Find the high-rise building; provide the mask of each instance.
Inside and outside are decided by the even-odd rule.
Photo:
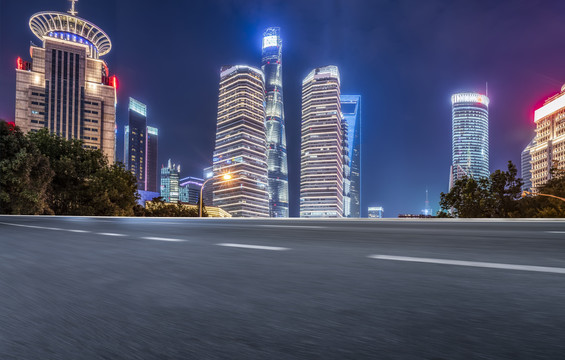
[[[262,70],[265,76],[266,119],[265,119],[267,142],[268,181],[270,212],[271,217],[289,217],[288,188],[288,172],[285,125],[283,98],[282,65],[282,41],[279,27],[272,27],[266,29],[263,35],[262,50]]]
[[[531,153],[531,149],[535,147],[536,143],[534,137],[522,152],[521,155],[521,177],[523,181],[523,185],[522,190],[531,191],[532,187],[532,182],[531,177],[532,179],[531,168],[532,170],[531,161],[532,160]]]
[[[115,145],[116,88],[117,81],[115,76],[110,76],[107,64],[101,57],[109,53],[111,46],[110,38],[102,29],[87,20],[77,17],[73,0],[71,10],[67,13],[48,11],[36,13],[30,18],[29,25],[32,31],[41,42],[41,46],[32,44],[30,48],[31,62],[17,58],[16,81],[16,100],[15,123],[25,132],[33,132],[45,128],[50,132],[66,139],[83,139],[84,148],[101,150],[110,163],[114,163]]]
[[[302,82],[302,111],[301,134],[301,172],[300,195],[300,217],[310,218],[315,217],[343,217],[344,212],[343,201],[343,143],[342,120],[340,97],[340,77],[338,68],[334,66],[327,66],[313,69]]]
[[[138,190],[146,191],[146,162],[147,118],[146,105],[130,97],[129,100],[128,123],[125,127],[124,136],[124,163],[126,168],[133,173],[137,180],[137,186]]]
[[[383,211],[384,213],[383,207],[369,207],[368,210],[368,218],[382,218],[383,216]]]
[[[488,114],[489,98],[485,95],[470,92],[468,93],[460,93],[452,95],[452,164],[450,186],[456,181],[464,177],[480,178],[489,176],[489,133]]]
[[[147,133],[146,146],[146,190],[152,192],[159,191],[158,180],[159,176],[158,175],[158,129],[155,127],[147,126],[146,133]]]
[[[247,66],[237,65],[223,67],[221,71],[219,93],[216,140],[213,162],[214,181],[213,204],[223,209],[235,217],[269,217],[268,177],[266,147],[265,114],[265,97],[264,76],[261,70]],[[231,174],[231,180],[224,180],[221,175],[227,173]]]
[[[198,204],[200,196],[200,192],[204,180],[200,178],[191,177],[187,177],[179,180],[179,200],[185,203]]]
[[[565,170],[565,85],[562,86],[561,92],[549,98],[544,102],[543,106],[536,110],[534,114],[534,120],[536,127],[535,145],[530,149],[531,159],[531,186],[534,191],[552,178],[552,168]]]
[[[211,179],[214,175],[213,169],[213,165],[203,169],[203,178],[205,181],[209,179],[210,179],[204,187],[202,191],[203,204],[206,206],[213,206],[213,197],[214,179]]]
[[[162,166],[161,171],[161,177],[160,194],[165,202],[170,202],[175,203],[179,201],[179,183],[180,165],[176,165],[171,163],[171,158],[168,161],[167,167]]]
[[[343,133],[347,144],[346,152],[348,161],[345,162],[344,167],[348,169],[347,184],[350,188],[344,192],[347,194],[348,199],[343,202],[347,204],[345,208],[350,207],[344,213],[344,217],[350,217],[357,218],[361,217],[361,133],[362,129],[361,116],[361,95],[341,95],[340,99],[343,118],[347,125],[347,134]]]

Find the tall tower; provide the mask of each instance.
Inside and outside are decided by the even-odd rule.
[[[470,93],[460,93],[452,95],[452,182],[454,182],[464,177],[480,178],[489,176],[489,152],[488,113],[489,99],[487,96],[476,93],[468,92]]]
[[[265,76],[266,112],[267,154],[270,217],[289,217],[288,190],[288,173],[285,126],[283,98],[282,75],[282,41],[279,27],[272,27],[266,29],[263,35],[262,50],[262,69]]]
[[[536,135],[530,151],[531,161],[531,187],[535,191],[553,177],[551,169],[554,168],[561,170],[565,170],[565,85],[563,85],[560,92],[546,100],[541,108],[534,111],[534,120],[536,127]]]
[[[302,83],[302,113],[301,136],[301,173],[300,196],[300,217],[310,218],[317,217],[343,217],[343,182],[343,144],[342,119],[340,97],[340,77],[338,68],[334,66],[325,66],[311,71]]]
[[[127,169],[133,173],[137,180],[137,186],[138,190],[146,190],[146,172],[147,120],[147,110],[146,105],[131,97],[129,98],[128,123],[125,128],[124,137],[124,163]]]
[[[213,162],[213,174],[214,178],[213,203],[235,217],[269,217],[268,177],[266,147],[265,114],[265,97],[264,76],[261,70],[249,66],[237,65],[223,67],[221,71],[219,93],[216,140]],[[231,180],[225,180],[220,176],[226,173],[231,173]]]
[[[146,144],[146,191],[153,192],[159,192],[158,177],[159,179],[158,172],[158,128],[149,126],[147,126],[146,131],[147,135]]]
[[[180,165],[176,165],[171,163],[171,158],[168,161],[167,167],[162,166],[161,171],[161,177],[160,194],[165,202],[176,203],[178,202],[180,198],[179,183]]]
[[[85,149],[101,149],[110,163],[114,163],[115,143],[115,113],[117,80],[115,76],[110,76],[106,62],[99,58],[110,52],[112,42],[103,30],[87,20],[77,17],[73,2],[71,10],[67,13],[48,11],[36,13],[30,18],[29,25],[32,31],[41,42],[42,46],[30,45],[31,62],[17,58],[16,81],[16,104],[15,123],[26,133],[46,128],[52,133],[67,139],[83,139]]]
[[[347,125],[347,133],[346,137],[348,161],[344,167],[348,168],[349,172],[349,193],[349,211],[343,215],[347,217],[357,218],[361,217],[361,131],[362,127],[361,118],[361,95],[341,95],[340,98],[342,115]]]

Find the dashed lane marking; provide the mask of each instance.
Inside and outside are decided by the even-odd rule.
[[[142,237],[142,239],[149,240],[161,241],[178,242],[183,242],[188,240],[180,239],[171,238],[155,237]]]
[[[426,258],[383,255],[370,255],[369,258],[380,260],[387,260],[409,262],[427,263],[436,264],[473,267],[499,269],[525,271],[565,274],[565,268],[539,266],[521,265],[497,263],[467,261],[442,259]]]
[[[291,248],[279,247],[268,246],[252,245],[246,244],[226,243],[219,243],[215,245],[227,247],[243,248],[248,249],[264,250],[279,251],[291,250],[289,249]]]
[[[97,233],[99,235],[108,236],[121,237],[126,236],[128,235],[116,233]]]

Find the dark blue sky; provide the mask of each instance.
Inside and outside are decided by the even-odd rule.
[[[440,191],[447,191],[451,151],[451,94],[458,91],[483,91],[488,80],[490,99],[490,171],[505,167],[508,160],[519,163],[520,152],[533,136],[533,109],[547,97],[557,92],[565,80],[565,1],[464,1],[294,0],[274,1],[222,0],[186,1],[80,0],[77,6],[79,15],[100,26],[112,38],[113,50],[105,58],[112,74],[116,74],[120,80],[118,118],[120,151],[123,146],[123,126],[127,120],[127,98],[132,96],[148,104],[149,123],[160,128],[159,161],[164,164],[169,157],[181,164],[183,176],[200,176],[202,168],[211,162],[214,144],[219,68],[227,64],[260,65],[262,30],[268,26],[281,26],[283,36],[283,68],[292,216],[298,214],[301,81],[312,68],[332,64],[340,67],[343,94],[361,94],[363,98],[363,133],[362,206],[383,205],[386,217],[395,217],[400,213],[418,213],[424,206],[425,188],[429,187],[431,203],[436,211]],[[29,41],[38,42],[27,26],[29,18],[35,12],[46,10],[66,11],[70,4],[64,0],[38,1],[0,0],[0,117],[12,120],[14,116],[15,79],[15,61],[18,56],[29,58]]]

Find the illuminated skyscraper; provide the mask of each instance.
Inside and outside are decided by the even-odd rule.
[[[262,69],[265,76],[266,110],[267,153],[268,173],[268,183],[270,203],[270,217],[289,217],[288,192],[288,173],[285,126],[283,98],[282,75],[282,41],[280,35],[280,30],[277,26],[266,29],[263,35],[262,52]]]
[[[147,126],[146,155],[146,190],[152,192],[159,192],[158,178],[159,180],[158,167],[158,129],[154,127]]]
[[[179,198],[181,202],[195,204],[199,203],[200,191],[204,180],[200,178],[191,177],[187,177],[179,180]]]
[[[129,100],[129,124],[125,127],[124,138],[124,161],[125,167],[133,173],[137,180],[137,186],[138,190],[146,190],[146,157],[147,123],[147,118],[146,105],[130,97]]]
[[[265,92],[263,71],[252,67],[239,65],[222,67],[219,94],[216,138],[213,165],[214,180],[213,203],[235,217],[269,217],[269,199],[267,185],[268,172],[267,167],[265,119]],[[231,180],[224,180],[221,175],[227,173],[231,174]]]
[[[162,166],[161,171],[161,177],[160,194],[164,201],[167,202],[175,203],[179,201],[179,183],[180,165],[176,165],[171,163],[171,158],[168,161],[167,167]]]
[[[73,0],[71,10],[67,13],[48,11],[36,13],[31,18],[28,25],[41,42],[41,46],[32,44],[30,48],[31,62],[17,58],[16,81],[16,102],[15,123],[25,132],[36,131],[46,127],[50,132],[67,139],[83,139],[85,149],[101,149],[110,163],[114,163],[115,143],[115,112],[117,79],[110,76],[106,62],[99,58],[110,52],[111,46],[110,38],[97,26],[84,19],[77,17]]]
[[[464,177],[480,178],[489,176],[489,146],[488,115],[489,97],[476,93],[460,93],[452,95],[452,164],[450,186],[456,181]]]
[[[340,77],[338,68],[334,66],[325,66],[311,71],[302,83],[302,112],[301,135],[301,173],[300,196],[300,217],[343,217],[344,212],[343,203],[343,163],[343,143],[342,120],[340,97]]]
[[[534,120],[536,127],[535,145],[530,148],[531,161],[531,179],[532,187],[534,191],[553,177],[551,170],[554,167],[558,169],[565,170],[565,85],[562,86],[561,92],[549,98],[544,102],[543,106],[536,110],[534,114]]]
[[[347,143],[347,149],[344,149],[347,154],[347,161],[344,165],[345,170],[344,175],[346,179],[344,182],[344,195],[350,199],[344,200],[344,203],[349,202],[345,206],[344,217],[350,217],[357,218],[361,217],[361,127],[361,95],[341,95],[340,99],[343,118],[347,125],[347,134],[344,133],[344,143]],[[346,189],[348,185],[350,189]]]
[[[536,143],[534,137],[522,152],[521,155],[521,177],[524,183],[522,188],[526,191],[531,191],[532,187],[532,174],[531,172],[532,166],[531,162],[532,158],[531,153],[531,149],[535,147]]]

